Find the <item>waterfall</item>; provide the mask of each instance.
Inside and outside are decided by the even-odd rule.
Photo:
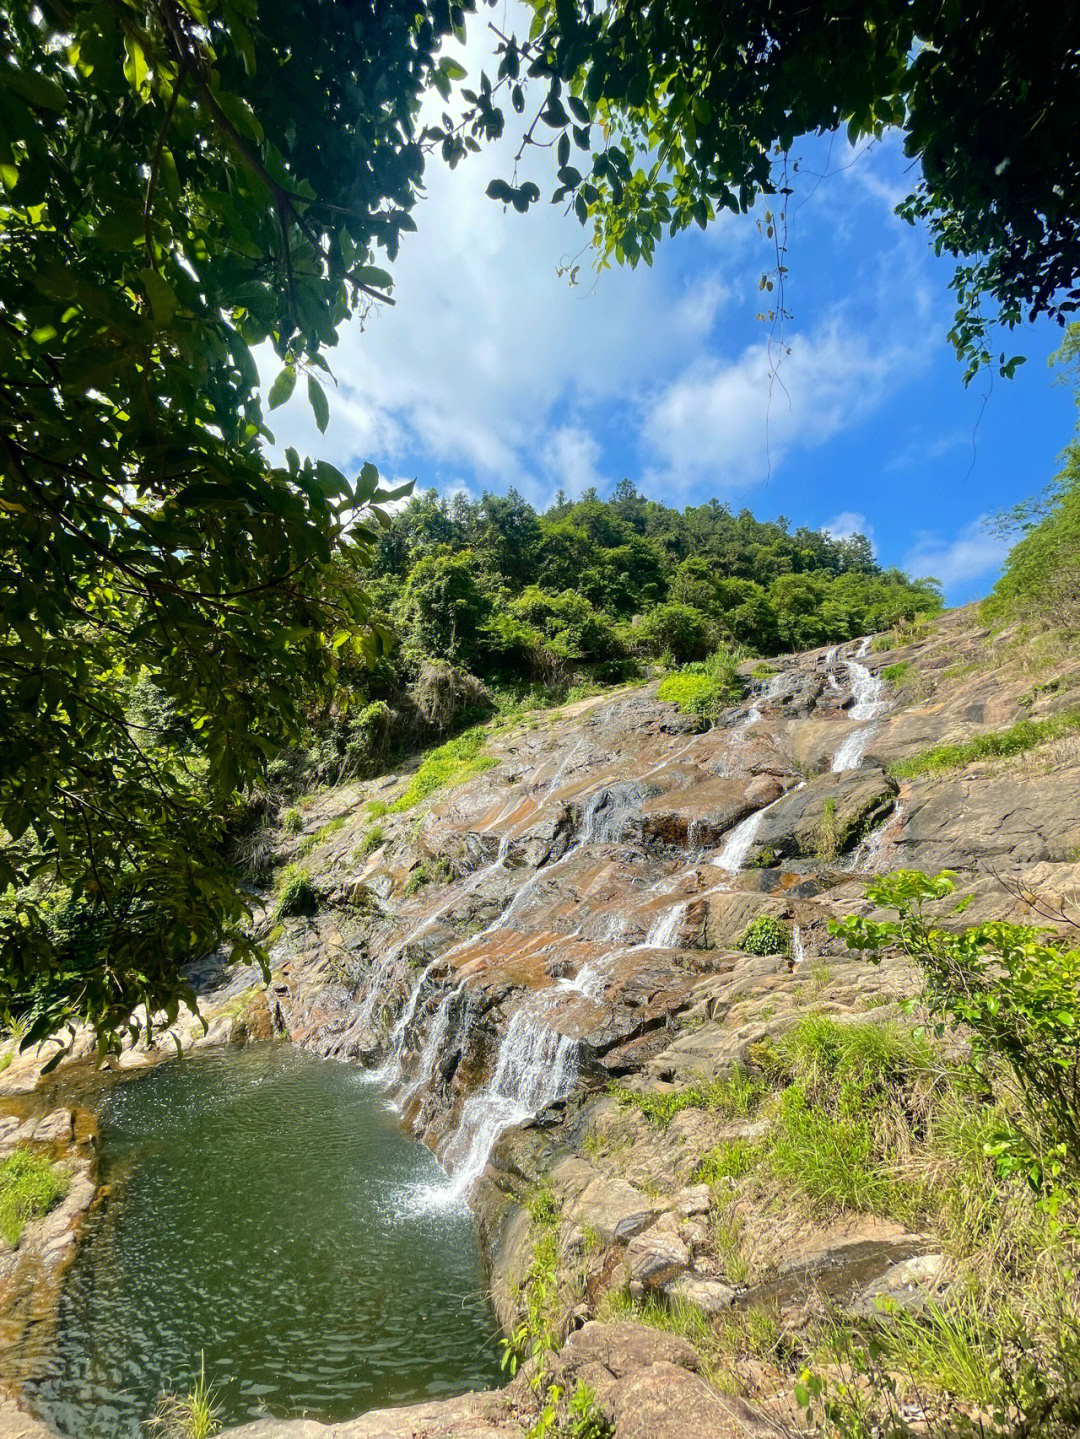
[[[747,727],[763,720],[762,705],[769,702],[775,695],[784,677],[782,672],[778,672],[769,678],[763,690],[757,695],[752,703],[742,727]]]
[[[765,807],[754,812],[745,818],[732,830],[720,852],[713,861],[716,866],[735,874],[741,871],[754,839],[768,807]]]
[[[827,651],[825,657],[825,667],[830,670],[835,663],[838,652],[838,646],[832,646]]]
[[[670,907],[655,919],[647,934],[646,943],[649,947],[664,948],[676,947],[680,932],[688,906],[688,901],[682,901]]]
[[[844,662],[851,680],[853,702],[848,718],[862,723],[860,728],[849,733],[834,755],[831,767],[832,772],[837,773],[857,769],[861,763],[867,746],[876,728],[872,721],[881,710],[883,681],[855,659]],[[858,654],[864,655],[869,644],[868,638],[861,644]]]
[[[875,829],[865,836],[842,867],[846,872],[875,871],[877,860],[889,831],[902,820],[904,812],[903,801],[898,801],[892,811]]]
[[[485,1168],[496,1141],[507,1128],[528,1121],[570,1092],[576,1079],[578,1042],[545,1025],[523,1005],[512,1016],[499,1049],[495,1072],[486,1087],[466,1100],[458,1127],[441,1157],[452,1178],[452,1194],[464,1197]]]
[[[859,647],[856,653],[856,659],[863,659],[869,652],[871,641],[871,636],[866,636],[861,639]]]
[[[371,1079],[389,1089],[394,1087],[401,1079],[403,1068],[403,1057],[409,1028],[415,1015],[420,995],[429,976],[442,957],[437,957],[426,965],[416,980],[409,997],[391,1031],[388,1044],[389,1053],[383,1063],[375,1070],[368,1072]]]
[[[451,892],[448,898],[431,914],[422,920],[400,941],[387,950],[369,976],[364,998],[359,1008],[358,1017],[363,1025],[370,1026],[384,987],[395,966],[409,945],[429,931],[448,910],[477,889],[495,872],[504,869],[511,837],[508,833],[501,836],[496,859],[472,875],[462,893]],[[450,952],[462,947],[459,942]]]
[[[538,802],[542,806],[557,790],[567,769],[570,762],[585,742],[585,737],[581,736],[571,750],[565,754],[546,790]]]
[[[443,997],[433,1016],[426,1041],[421,1052],[416,1075],[402,1090],[399,1096],[399,1102],[403,1108],[414,1095],[431,1082],[440,1056],[444,1051],[449,1034],[454,1005],[463,993],[467,982],[463,980],[453,989],[448,991]]]
[[[800,926],[796,923],[793,927],[792,945],[793,953],[793,958],[796,963],[801,963],[806,959],[805,947]]]

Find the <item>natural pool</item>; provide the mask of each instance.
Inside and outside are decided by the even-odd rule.
[[[314,1058],[284,1044],[267,1044],[174,1062],[105,1092],[100,1103],[100,1181],[113,1189],[91,1216],[64,1287],[56,1332],[32,1355],[25,1395],[38,1413],[71,1439],[139,1439],[162,1390],[185,1391],[204,1359],[228,1425],[269,1413],[338,1420],[370,1409],[498,1383],[496,1321],[486,1300],[476,1230],[468,1209],[442,1200],[445,1177],[432,1155],[400,1129],[376,1089],[354,1068]]]

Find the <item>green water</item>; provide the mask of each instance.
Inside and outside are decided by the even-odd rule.
[[[321,1061],[280,1043],[176,1062],[109,1091],[101,1100],[101,1181],[115,1188],[91,1216],[63,1292],[57,1333],[39,1344],[25,1392],[35,1410],[71,1439],[139,1439],[162,1390],[184,1390],[204,1359],[228,1425],[270,1413],[337,1420],[377,1407],[488,1386],[498,1382],[496,1324],[484,1294],[476,1231],[468,1210],[444,1202],[445,1175],[428,1152],[399,1129],[377,1091],[352,1067]]]

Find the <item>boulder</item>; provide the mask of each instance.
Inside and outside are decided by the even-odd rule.
[[[665,1295],[671,1299],[688,1301],[708,1313],[719,1313],[732,1306],[737,1292],[730,1286],[715,1278],[690,1271],[680,1275],[663,1287]]]
[[[750,859],[769,849],[778,856],[793,857],[827,855],[831,849],[842,852],[889,813],[895,804],[897,785],[878,765],[865,765],[858,770],[820,775],[789,792],[764,815],[754,837]]]
[[[668,1227],[659,1222],[651,1228],[635,1235],[627,1244],[625,1262],[630,1291],[634,1297],[639,1297],[647,1291],[661,1288],[678,1274],[689,1267],[691,1261],[688,1248],[673,1226]]]

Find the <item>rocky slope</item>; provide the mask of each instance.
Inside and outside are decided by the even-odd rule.
[[[487,770],[421,805],[395,814],[408,774],[319,794],[303,807],[302,833],[280,837],[279,860],[303,860],[324,900],[317,914],[283,921],[271,942],[272,984],[263,992],[251,973],[199,973],[212,1028],[200,1043],[281,1033],[323,1055],[371,1067],[409,1126],[441,1157],[450,1175],[447,1197],[467,1195],[481,1221],[497,1314],[508,1329],[517,1321],[536,1243],[535,1196],[542,1192],[557,1233],[557,1274],[565,1345],[553,1363],[592,1385],[617,1438],[682,1434],[691,1411],[700,1434],[771,1434],[790,1403],[766,1373],[744,1386],[747,1401],[718,1395],[687,1343],[624,1323],[596,1323],[614,1294],[690,1301],[710,1315],[768,1300],[789,1323],[822,1291],[856,1310],[883,1292],[902,1302],[940,1280],[944,1262],[925,1236],[870,1214],[824,1222],[800,1208],[743,1218],[737,1264],[717,1233],[717,1189],[693,1178],[702,1159],[720,1140],[754,1139],[756,1119],[731,1119],[690,1104],[660,1130],[611,1086],[656,1096],[723,1076],[807,1012],[887,1018],[915,981],[899,958],[872,967],[828,936],[828,920],[861,907],[866,879],[893,868],[958,869],[976,900],[965,918],[1022,916],[1029,891],[1048,909],[1067,905],[1080,877],[1080,745],[1066,738],[1025,755],[897,782],[887,767],[925,749],[1072,707],[1080,674],[1067,655],[1033,675],[1007,637],[992,643],[970,612],[955,612],[903,648],[875,651],[868,641],[772,661],[773,674],[750,682],[747,699],[706,732],[648,686],[589,698],[491,735]],[[277,1421],[236,1431],[247,1439],[420,1434],[470,1436],[518,1433],[535,1418],[533,1393],[521,1378],[505,1392],[332,1426]],[[765,914],[790,927],[793,953],[755,957],[739,948],[749,922]],[[31,1064],[21,1058],[0,1079],[10,1091],[34,1082]]]

